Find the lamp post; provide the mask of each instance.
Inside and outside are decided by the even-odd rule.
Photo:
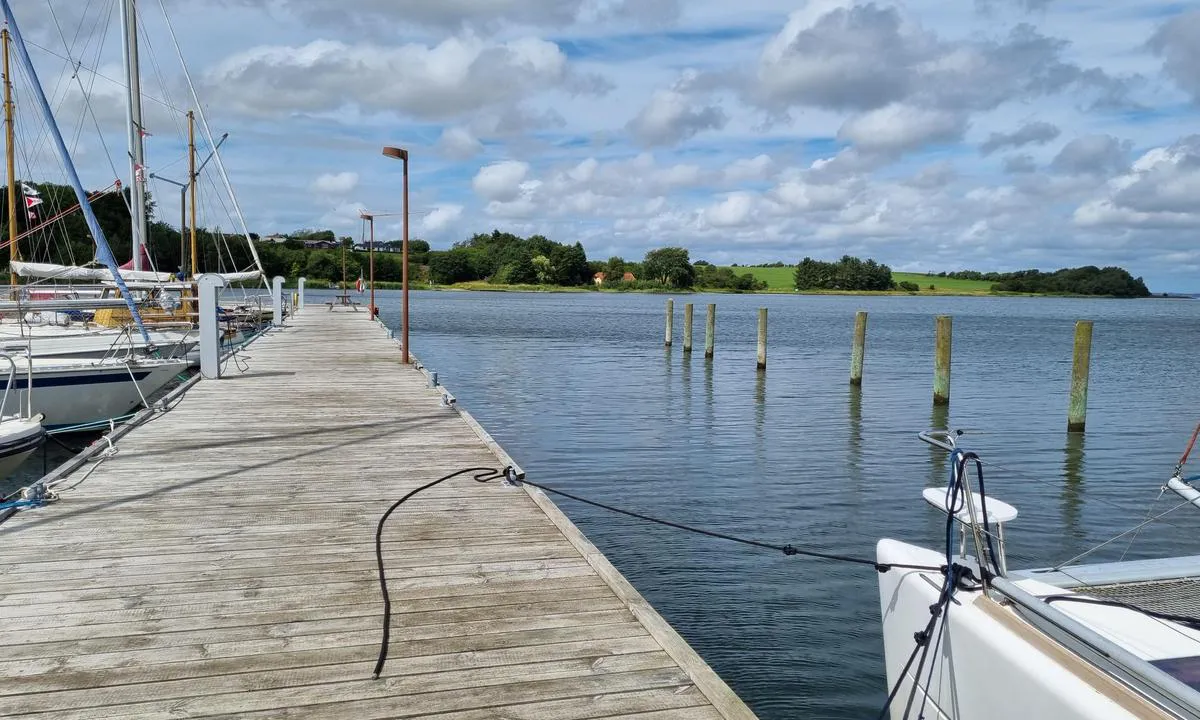
[[[386,157],[403,160],[403,222],[402,245],[402,329],[401,333],[402,353],[402,362],[406,364],[410,363],[409,348],[409,277],[408,258],[409,232],[409,193],[408,186],[409,164],[409,152],[405,149],[397,147],[385,146],[382,152]]]
[[[369,281],[370,289],[369,316],[373,321],[377,313],[375,301],[374,260],[374,223],[375,215],[361,212],[360,217],[369,223]]]
[[[148,178],[161,180],[180,188],[181,194],[181,221],[180,225],[181,245],[181,254],[180,259],[181,269],[187,266],[184,239],[187,226],[186,220],[187,196],[191,184],[172,180],[158,175],[154,173],[150,173]],[[216,151],[230,134],[225,132],[219,139],[213,149],[192,175],[193,182],[199,174],[212,158]],[[190,267],[190,274],[196,275],[196,267]]]

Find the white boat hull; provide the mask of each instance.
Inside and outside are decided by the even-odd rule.
[[[0,352],[20,352],[29,347],[37,358],[74,358],[97,359],[108,357],[123,357],[129,354],[144,354],[146,346],[144,340],[137,334],[132,335],[122,330],[104,328],[78,329],[49,326],[26,327],[24,331],[29,337],[21,337],[19,328],[9,326],[0,329]],[[195,330],[174,332],[166,331],[150,331],[149,335],[158,350],[159,357],[166,359],[184,358],[198,346],[198,334]]]
[[[35,362],[33,377],[32,412],[44,414],[44,427],[58,428],[102,421],[126,415],[141,404],[143,396],[149,397],[164,387],[188,367],[185,360],[135,362],[132,366],[117,362],[64,364],[58,365]],[[8,408],[25,407],[27,390],[25,368],[19,366],[8,400]]]
[[[889,715],[894,720],[920,717],[943,720],[1122,720],[1155,716],[1132,712],[1137,700],[1079,658],[1028,624],[1009,607],[1001,605],[979,591],[958,591],[942,625],[932,633],[933,643],[918,680],[915,661],[903,679]],[[939,598],[942,580],[941,573],[895,569],[879,574],[884,642],[888,689],[894,687],[916,644],[913,634],[924,629],[930,620],[930,608]],[[945,554],[892,540],[881,540],[877,548],[877,562],[940,567],[945,563]],[[914,680],[918,683],[912,710],[905,714]]]
[[[41,416],[26,419],[14,417],[6,417],[0,420],[0,480],[9,478],[33,452],[40,447],[45,438],[45,429],[41,426]]]

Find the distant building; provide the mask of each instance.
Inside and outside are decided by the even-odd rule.
[[[319,240],[317,241],[305,241],[304,246],[309,249],[331,249],[337,247],[337,242],[326,240]]]
[[[279,234],[273,234],[261,238],[260,242],[264,243],[281,244],[290,239],[288,236]]]
[[[593,280],[594,284],[598,286],[602,286],[607,276],[607,274],[603,271],[594,273]]]
[[[623,276],[622,279],[623,282],[632,282],[636,281],[635,275],[631,272],[626,271]]]

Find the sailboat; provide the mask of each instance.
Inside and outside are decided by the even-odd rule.
[[[187,367],[187,360],[132,357],[121,358],[79,359],[38,358],[26,357],[24,386],[16,385],[28,407],[33,388],[43,388],[36,395],[36,404],[50,425],[71,426],[119,417],[162,388]],[[4,38],[6,51],[10,40],[31,82],[33,93],[55,147],[62,161],[95,245],[97,257],[106,268],[143,343],[148,347],[153,344],[136,302],[118,266],[85,192],[30,57],[8,0],[0,0],[8,26]],[[12,190],[13,177],[10,171],[10,200],[14,197]],[[6,66],[5,81],[10,77]],[[11,137],[11,123],[7,134]]]
[[[128,311],[110,308],[97,311],[81,323],[72,323],[70,317],[58,314],[18,315],[15,323],[0,323],[0,347],[22,342],[25,337],[36,337],[38,357],[73,358],[100,358],[122,352],[171,358],[194,357],[197,340],[194,305],[195,287],[170,273],[154,270],[146,249],[148,222],[145,201],[145,174],[144,131],[142,119],[136,8],[133,0],[120,0],[126,87],[126,113],[128,134],[133,247],[131,260],[115,269],[100,264],[77,266],[19,260],[16,223],[10,223],[9,245],[14,251],[10,266],[14,286],[18,277],[61,282],[97,282],[101,285],[81,286],[104,297],[133,291],[139,300],[144,322],[139,322],[140,334],[129,332],[133,319]],[[189,170],[192,216],[192,270],[197,269],[196,228],[196,182],[193,113],[188,113],[189,135]],[[8,124],[9,190],[10,207],[16,198],[11,114],[12,104],[6,103]],[[251,242],[250,248],[256,267],[253,271],[222,273],[227,284],[256,280],[262,276],[258,255]],[[24,196],[37,195],[37,190],[21,184]],[[7,69],[5,75],[6,99],[12,95]],[[20,290],[21,296],[28,297],[28,286]],[[5,59],[8,58],[6,34]],[[218,156],[217,165],[224,171]]]
[[[7,478],[45,441],[46,431],[42,425],[43,415],[32,413],[32,406],[29,401],[31,396],[27,391],[23,398],[14,396],[17,409],[16,414],[7,414],[10,399],[17,377],[17,364],[11,354],[0,354],[0,359],[8,362],[9,370],[3,395],[0,399],[0,481]],[[29,376],[25,378],[28,386]]]
[[[958,434],[931,431],[920,435],[923,440],[953,455],[949,486],[924,490],[924,499],[946,518],[946,547],[936,550],[890,539],[880,540],[876,551],[889,698],[883,717],[952,720],[1007,720],[1013,718],[1075,720],[1200,719],[1200,556],[1015,570],[1007,568],[1003,526],[1017,516],[1017,509],[985,493],[982,460],[958,447]],[[1200,508],[1200,493],[1182,473],[1186,452],[1164,487]]]

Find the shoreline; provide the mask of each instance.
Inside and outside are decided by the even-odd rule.
[[[1018,298],[1131,299],[1164,299],[1185,300],[1194,298],[1176,295],[1152,295],[1147,298],[1117,298],[1112,296],[1069,294],[999,292],[976,290],[925,290],[917,292],[902,290],[874,291],[849,291],[827,290],[801,291],[782,289],[770,289],[758,291],[733,291],[719,288],[659,289],[610,289],[581,286],[577,287],[546,285],[505,285],[480,282],[470,282],[450,285],[409,285],[412,290],[447,292],[516,293],[593,293],[616,294],[684,295],[716,294],[721,295],[775,295],[816,296],[973,297]],[[401,290],[401,282],[376,282],[376,290]],[[327,290],[328,288],[318,283],[309,283],[306,288],[312,290]],[[286,282],[285,286],[295,288],[295,280]],[[352,285],[347,292],[355,292]]]

